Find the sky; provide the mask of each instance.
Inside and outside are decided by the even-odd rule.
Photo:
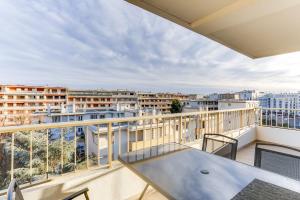
[[[77,89],[127,89],[156,92],[161,91],[193,93],[231,92],[246,89],[257,89],[263,91],[300,91],[300,52],[258,59],[251,59],[209,39],[132,5],[122,0],[65,0],[61,1],[47,0],[0,0],[0,84],[21,84],[62,86]]]

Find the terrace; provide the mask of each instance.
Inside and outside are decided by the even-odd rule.
[[[300,148],[299,119],[299,110],[291,109],[273,109],[253,108],[248,109],[222,110],[125,118],[92,120],[72,122],[21,126],[0,128],[0,187],[3,191],[1,198],[5,199],[6,192],[9,182],[15,178],[20,182],[24,199],[60,199],[85,187],[89,188],[90,199],[138,199],[146,186],[146,182],[119,162],[118,158],[127,153],[142,152],[147,149],[160,148],[170,144],[181,144],[200,149],[204,134],[219,134],[232,137],[238,140],[237,161],[250,165],[254,165],[254,147],[258,140],[296,148]],[[280,54],[295,51],[300,49],[298,21],[294,19],[299,17],[299,1],[237,1],[225,0],[221,1],[193,0],[189,1],[171,0],[162,1],[148,0],[127,0],[140,7],[223,44],[253,58]],[[157,189],[152,188],[146,192],[145,199],[166,199]],[[291,187],[297,185],[297,181],[280,176],[282,182],[289,181],[293,183]],[[276,180],[279,176],[274,173],[269,173],[269,178]],[[217,159],[216,156],[205,154],[205,158]],[[234,180],[239,180],[243,177],[236,176]],[[257,173],[261,173],[257,168],[253,168]],[[185,181],[192,177],[184,177]],[[157,176],[162,175],[157,171]],[[171,179],[169,185],[173,185]],[[294,191],[300,191],[294,187]]]
[[[297,124],[282,123],[281,114],[277,112],[258,108],[256,109],[245,109],[210,111],[126,118],[106,119],[61,123],[33,125],[14,127],[4,127],[0,129],[1,139],[1,183],[2,195],[5,195],[5,191],[11,179],[17,178],[25,189],[22,190],[25,199],[59,199],[86,186],[90,190],[89,195],[91,199],[131,199],[137,199],[145,186],[145,182],[121,164],[118,160],[118,156],[126,152],[132,152],[175,142],[188,145],[194,148],[201,148],[203,133],[218,133],[238,139],[237,161],[252,165],[254,160],[254,145],[256,141],[266,141],[295,147],[299,147],[300,136]],[[158,192],[151,188],[146,194],[145,199],[165,198]],[[285,110],[293,116],[289,121],[297,121],[296,110]],[[273,121],[274,126],[270,124],[271,116]]]

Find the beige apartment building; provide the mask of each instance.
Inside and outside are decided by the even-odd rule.
[[[136,93],[132,91],[122,90],[109,91],[105,90],[69,90],[68,101],[69,101],[69,105],[73,107],[74,111],[78,111],[99,110],[108,110],[112,109],[119,110],[124,110],[137,109],[137,103],[138,101]]]
[[[43,117],[48,111],[55,112],[60,112],[67,103],[67,89],[62,87],[35,86],[15,85],[0,85],[0,126],[18,125],[25,124],[29,124],[35,121],[43,121]]]
[[[188,99],[189,96],[187,95],[182,94],[178,93],[177,94],[169,93],[138,93],[139,107],[142,109],[155,109],[163,113],[170,113],[171,105],[173,100],[178,99],[179,101],[183,101]]]

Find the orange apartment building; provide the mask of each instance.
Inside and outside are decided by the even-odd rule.
[[[35,122],[33,121],[38,121],[42,122],[43,118],[47,112],[47,111],[51,110],[51,112],[61,112],[61,110],[67,103],[67,89],[62,87],[35,86],[15,85],[0,85],[0,126],[5,126],[27,124]]]
[[[137,104],[138,100],[137,97],[136,92],[124,90],[106,91],[108,90],[69,90],[68,99],[69,105],[73,105],[74,112],[75,111],[101,110],[120,109],[126,110],[137,109]]]
[[[139,106],[141,109],[145,109],[149,108],[151,109],[155,109],[163,113],[170,113],[171,105],[173,100],[178,99],[179,101],[183,101],[188,99],[190,95],[186,95],[178,93],[177,94],[171,93],[138,93],[139,105]]]
[[[49,113],[64,113],[68,109],[72,108],[72,112],[101,111],[120,110],[154,109],[163,113],[170,113],[171,104],[174,99],[177,99],[181,101],[187,100],[189,96],[188,95],[167,93],[138,93],[133,91],[121,90],[115,90],[111,91],[107,90],[69,90],[63,87],[36,86],[18,85],[0,85],[0,126],[7,126],[46,122],[45,119]]]

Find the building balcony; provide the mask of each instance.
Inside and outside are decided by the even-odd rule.
[[[209,111],[125,118],[92,120],[73,122],[7,127],[0,128],[1,169],[1,183],[2,195],[0,199],[5,197],[7,187],[10,180],[16,177],[22,185],[22,193],[26,199],[58,199],[88,186],[90,199],[138,199],[146,184],[143,180],[121,164],[118,160],[118,156],[123,153],[175,142],[201,149],[203,134],[208,133],[217,133],[236,138],[238,143],[237,161],[253,166],[254,160],[254,149],[256,141],[264,141],[299,148],[300,134],[296,125],[292,127],[284,123],[276,127],[269,123],[271,115],[263,109],[237,109],[231,110]],[[143,199],[167,199],[153,188],[148,191]],[[281,120],[277,115],[277,125]]]

